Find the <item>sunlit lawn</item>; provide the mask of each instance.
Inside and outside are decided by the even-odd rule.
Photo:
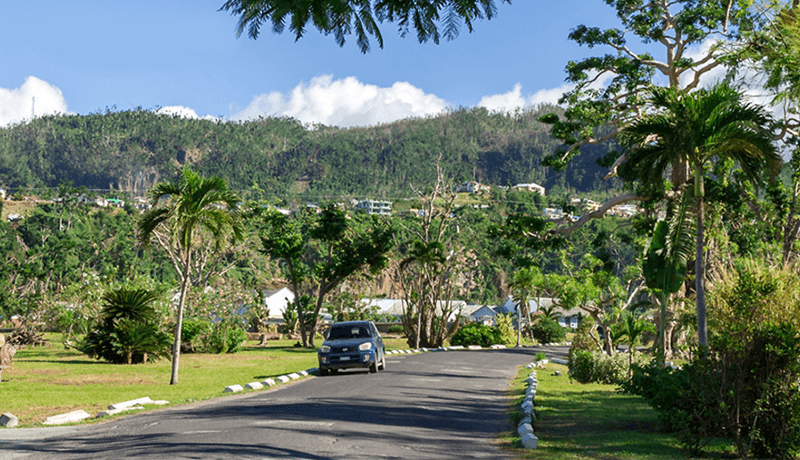
[[[12,368],[3,370],[0,386],[0,412],[10,412],[19,418],[21,427],[37,424],[49,416],[81,409],[95,415],[111,404],[146,397],[156,400],[168,400],[172,405],[207,399],[223,395],[225,386],[237,384],[241,385],[311,368],[317,366],[316,351],[295,347],[296,340],[271,341],[267,347],[259,347],[256,342],[249,342],[245,350],[239,353],[219,355],[205,354],[180,354],[179,385],[169,385],[171,364],[169,360],[131,366],[110,364],[89,358],[75,350],[65,350],[58,340],[59,336],[50,336],[53,346],[24,349],[15,355]],[[387,349],[408,348],[404,340],[388,338]]]
[[[640,397],[620,394],[613,385],[590,384],[584,385],[569,381],[566,366],[550,364],[547,369],[537,371],[538,384],[535,402],[537,419],[534,425],[534,431],[539,440],[539,448],[535,450],[522,450],[514,432],[504,439],[505,444],[522,458],[556,460],[591,459],[617,460],[650,459],[675,459],[688,458],[676,439],[668,434],[660,432],[655,412]],[[524,396],[524,380],[531,371],[523,368],[512,386],[513,410],[512,420],[514,428],[522,417],[519,408]],[[720,458],[729,456],[730,448],[721,444],[717,444],[706,452],[706,458]],[[561,372],[563,376],[554,376],[556,370]]]

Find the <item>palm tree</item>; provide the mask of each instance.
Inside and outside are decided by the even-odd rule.
[[[188,168],[184,168],[179,181],[157,183],[148,193],[152,209],[144,214],[138,225],[140,241],[147,246],[157,229],[162,228],[178,249],[178,265],[180,269],[181,285],[173,347],[172,371],[170,385],[177,384],[181,341],[181,332],[187,292],[190,285],[193,254],[196,249],[196,237],[199,232],[207,232],[212,238],[216,250],[222,250],[230,235],[234,241],[242,240],[242,229],[238,207],[239,199],[236,194],[229,190],[225,181],[217,177],[205,178]]]
[[[530,317],[530,312],[529,301],[534,296],[534,292],[538,284],[540,284],[541,273],[537,267],[525,267],[516,271],[513,276],[513,280],[509,283],[509,287],[513,294],[514,299],[516,300],[517,312],[517,347],[521,347],[522,315],[527,313],[528,320]]]
[[[634,314],[627,312],[623,312],[619,321],[615,326],[614,330],[618,339],[628,342],[629,348],[629,379],[632,375],[633,371],[632,367],[633,355],[635,351],[635,345],[641,334],[645,332],[652,332],[654,329],[653,325],[648,323],[641,318],[637,318]]]
[[[694,177],[693,195],[695,199],[696,215],[695,266],[698,340],[701,347],[708,347],[707,334],[703,254],[704,232],[704,191],[705,168],[708,163],[717,160],[733,159],[750,179],[757,183],[766,166],[773,167],[781,162],[767,127],[771,120],[763,107],[744,102],[741,93],[723,83],[710,88],[687,94],[672,88],[653,88],[649,99],[653,112],[635,121],[623,130],[621,140],[632,147],[623,174],[637,179],[646,187],[662,187],[664,173],[674,160],[680,160],[689,164]],[[673,184],[678,189],[685,184]]]

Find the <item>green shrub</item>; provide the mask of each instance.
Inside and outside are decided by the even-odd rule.
[[[659,414],[662,424],[694,453],[712,437],[726,437],[732,439],[741,457],[754,456],[760,458],[794,458],[800,450],[800,332],[796,324],[800,309],[800,281],[797,276],[797,267],[788,267],[778,270],[749,262],[737,272],[726,274],[717,279],[709,317],[709,349],[678,371],[651,366],[637,369],[630,383],[622,386],[626,391],[643,396]]]
[[[145,289],[131,289],[121,288],[106,293],[103,297],[104,303],[98,323],[94,324],[78,346],[81,351],[94,358],[99,358],[118,364],[126,363],[128,364],[141,363],[169,356],[170,352],[171,336],[166,332],[157,312],[153,305],[158,298],[156,294]]]
[[[393,324],[388,328],[387,332],[392,334],[403,333],[404,329],[402,325],[398,324]]]
[[[212,333],[206,339],[203,344],[204,351],[211,353],[235,353],[242,350],[247,340],[247,335],[243,328],[238,325],[225,322],[220,322],[213,325]]]
[[[616,353],[613,357],[601,352],[594,352],[583,350],[574,350],[569,356],[568,360],[569,374],[571,378],[580,383],[620,384],[626,381],[629,374],[629,361],[631,357],[626,353]],[[639,353],[633,355],[634,368],[644,365],[650,360],[648,356]]]
[[[182,323],[181,342],[182,351],[190,353],[201,351],[203,347],[203,341],[210,333],[212,329],[212,324],[208,319],[192,318],[185,318]]]
[[[503,343],[501,333],[497,328],[477,323],[469,323],[458,330],[453,336],[450,341],[451,345],[479,345],[483,347],[487,347],[496,344]]]
[[[501,338],[501,343],[514,343],[516,340],[516,331],[514,327],[514,319],[512,315],[508,314],[502,314],[495,317],[495,323]]]
[[[533,322],[531,326],[531,332],[536,340],[541,343],[550,343],[561,342],[566,339],[566,332],[565,328],[561,326],[553,320],[545,319],[541,318]]]

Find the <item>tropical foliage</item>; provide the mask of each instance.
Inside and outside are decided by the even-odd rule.
[[[103,306],[97,324],[90,329],[78,347],[82,351],[90,356],[121,364],[143,363],[170,356],[170,337],[166,330],[165,319],[154,306],[159,300],[159,295],[149,290],[120,288],[106,293],[103,297]]]

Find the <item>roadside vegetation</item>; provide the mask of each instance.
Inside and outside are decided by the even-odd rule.
[[[538,384],[535,401],[536,420],[534,424],[534,433],[538,438],[538,450],[522,449],[515,431],[507,433],[500,438],[502,445],[518,458],[531,459],[565,460],[597,459],[636,460],[692,458],[674,437],[660,429],[657,413],[640,398],[632,395],[622,394],[616,385],[595,383],[587,384],[578,383],[568,377],[568,367],[549,363],[546,368],[537,370]],[[510,424],[515,429],[522,417],[520,405],[525,396],[525,381],[530,371],[524,368],[513,381],[509,389],[510,407]],[[706,448],[701,458],[731,458],[736,449],[732,444],[717,442]],[[557,370],[563,375],[554,375]]]

